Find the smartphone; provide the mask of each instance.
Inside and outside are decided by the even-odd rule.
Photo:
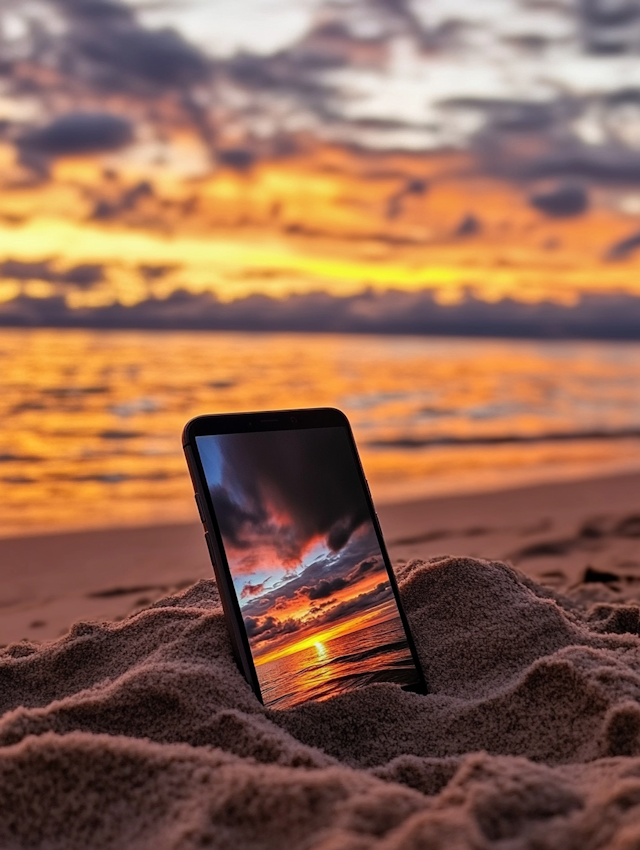
[[[237,663],[263,705],[284,710],[310,700],[322,700],[378,682],[395,683],[407,690],[426,693],[426,684],[399,597],[397,586],[347,416],[335,408],[199,416],[184,428],[183,445]]]

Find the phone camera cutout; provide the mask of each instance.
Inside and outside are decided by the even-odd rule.
[[[296,424],[297,422],[297,417],[291,415],[290,420],[292,424]]]

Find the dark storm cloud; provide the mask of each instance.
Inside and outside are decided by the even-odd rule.
[[[330,429],[320,429],[314,432],[300,431],[259,433],[247,435],[226,435],[218,439],[223,461],[223,486],[226,493],[232,493],[233,503],[217,488],[211,492],[217,510],[218,500],[223,508],[218,519],[223,537],[239,548],[252,548],[261,540],[273,545],[282,560],[296,560],[314,538],[323,538],[332,551],[340,551],[368,517],[368,510],[360,481],[356,473],[349,445],[340,432],[339,437]]]
[[[514,338],[640,339],[640,297],[619,293],[584,293],[575,306],[546,301],[528,304],[508,297],[491,304],[469,294],[457,304],[439,304],[432,291],[410,292],[390,290],[379,293],[368,291],[351,296],[337,297],[324,293],[293,295],[281,300],[264,296],[252,296],[223,304],[210,294],[192,294],[179,290],[167,299],[148,299],[130,307],[119,304],[96,308],[70,309],[62,298],[29,298],[24,295],[0,304],[0,326],[91,327],[95,328],[184,329],[333,332],[482,336]],[[622,261],[635,250],[635,234],[612,246],[605,259]]]
[[[47,125],[24,134],[19,141],[19,148],[24,152],[33,152],[51,156],[58,156],[115,150],[125,146],[133,140],[133,129],[130,121],[122,117],[107,113],[95,112],[72,112],[57,117]]]
[[[262,502],[258,499],[240,504],[232,499],[224,486],[211,487],[211,496],[215,506],[217,518],[224,535],[226,543],[236,549],[253,549],[255,529],[267,530],[269,520],[269,514]]]
[[[589,204],[588,194],[582,186],[564,185],[550,191],[535,193],[530,198],[531,205],[549,217],[559,218],[574,217],[582,214],[587,211]]]

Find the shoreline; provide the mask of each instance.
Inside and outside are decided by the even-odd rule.
[[[406,482],[397,487],[385,484],[375,486],[369,481],[378,515],[389,512],[393,514],[396,507],[406,508],[411,505],[461,499],[477,499],[489,494],[528,491],[541,487],[557,487],[613,479],[640,478],[640,461],[625,463],[615,461],[590,469],[570,473],[565,467],[555,471],[547,465],[537,469],[519,468],[510,473],[461,473],[456,480],[439,481],[436,485],[422,482],[413,486]],[[166,512],[155,521],[140,520],[109,522],[102,524],[72,525],[59,524],[55,528],[48,525],[35,525],[24,528],[9,526],[0,529],[0,554],[4,542],[40,538],[55,538],[66,536],[137,530],[145,529],[150,532],[155,529],[199,525],[191,491],[189,496],[173,506],[173,519],[167,519]]]
[[[378,504],[377,509],[392,562],[396,567],[415,557],[428,558],[444,554],[506,560],[537,581],[563,590],[579,583],[587,568],[620,578],[609,583],[627,598],[634,598],[640,582],[640,472],[538,484]],[[0,645],[20,640],[49,640],[65,633],[76,620],[118,620],[175,590],[213,576],[200,524],[196,521],[166,525],[113,527],[0,538]]]

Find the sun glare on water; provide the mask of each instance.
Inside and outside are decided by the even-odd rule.
[[[326,649],[323,643],[319,642],[314,643],[319,659],[323,659],[326,657],[327,653]]]

